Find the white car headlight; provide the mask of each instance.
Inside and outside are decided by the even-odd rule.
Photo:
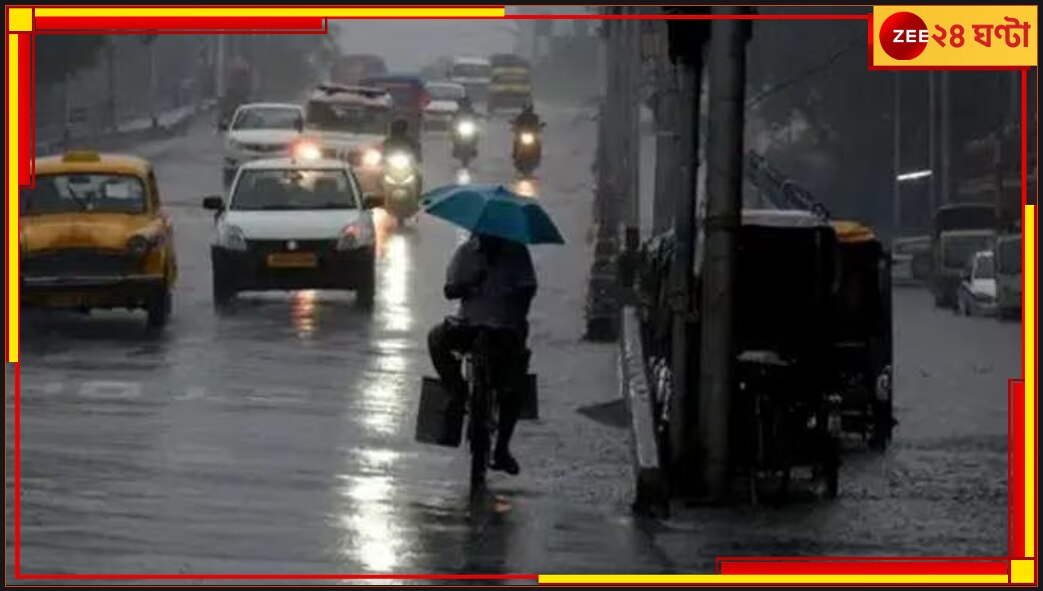
[[[474,122],[470,121],[461,121],[457,126],[457,131],[459,135],[465,138],[468,138],[472,136],[476,133],[476,126]]]
[[[368,149],[363,155],[362,161],[363,165],[370,167],[374,167],[379,165],[382,159],[382,155],[378,150],[374,149]]]
[[[525,145],[532,145],[535,141],[535,135],[529,132],[521,133],[520,139],[521,143]]]
[[[348,250],[373,244],[374,238],[374,232],[369,217],[367,216],[359,219],[344,227],[340,233],[336,247],[337,250]]]
[[[407,154],[401,153],[394,153],[389,156],[387,160],[388,164],[393,168],[400,169],[404,169],[411,166],[411,159]]]
[[[243,251],[247,250],[247,246],[245,236],[239,227],[231,224],[220,224],[218,227],[217,240],[217,245],[230,250]]]

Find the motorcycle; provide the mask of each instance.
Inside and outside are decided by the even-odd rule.
[[[546,125],[541,122],[539,129],[515,128],[512,154],[516,170],[523,175],[530,175],[540,164],[542,153],[541,131]]]
[[[397,219],[400,226],[408,218],[416,214],[419,209],[419,197],[421,193],[421,184],[420,173],[412,155],[406,152],[396,151],[387,155],[383,179],[385,210]]]
[[[470,161],[477,157],[477,148],[478,130],[477,125],[473,119],[469,118],[463,118],[456,122],[453,132],[453,145],[452,156],[460,161],[461,165],[466,168],[469,165]]]

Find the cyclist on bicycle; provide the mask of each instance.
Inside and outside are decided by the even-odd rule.
[[[521,469],[510,451],[509,445],[520,412],[522,379],[527,371],[528,355],[526,344],[528,329],[527,317],[537,286],[533,264],[527,247],[523,244],[488,235],[473,234],[470,239],[458,248],[449,265],[444,292],[446,299],[460,299],[459,312],[433,328],[428,335],[429,351],[434,365],[443,383],[456,396],[457,404],[463,405],[469,392],[459,362],[453,354],[467,352],[473,343],[476,327],[489,330],[494,375],[504,377],[499,389],[499,424],[491,469],[517,475]]]

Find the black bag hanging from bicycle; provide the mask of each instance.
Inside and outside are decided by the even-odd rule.
[[[453,396],[451,392],[444,388],[438,378],[424,377],[422,383],[421,396],[416,425],[415,438],[417,442],[457,448],[461,443],[463,430],[464,410],[462,405],[453,405]]]

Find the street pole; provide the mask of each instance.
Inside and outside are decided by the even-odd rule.
[[[947,204],[951,202],[951,159],[952,147],[950,101],[950,72],[946,70],[941,72],[941,135],[940,139],[941,161],[941,204]]]
[[[622,39],[624,71],[623,103],[625,127],[623,131],[629,139],[623,146],[624,181],[623,185],[624,197],[626,201],[624,242],[625,248],[625,272],[621,274],[624,289],[634,289],[636,277],[636,261],[640,240],[640,147],[642,142],[641,117],[640,71],[639,60],[640,53],[637,47],[638,32],[637,21],[622,21]],[[632,8],[624,7],[624,14],[630,14],[636,11]]]
[[[111,35],[108,37],[107,54],[107,87],[108,96],[106,106],[106,123],[110,131],[116,131],[116,88],[115,65],[115,36]]]
[[[225,81],[226,37],[222,33],[216,36],[216,47],[214,63],[214,80],[215,98],[219,101],[224,97],[225,91]]]
[[[901,192],[898,177],[901,173],[900,167],[901,163],[901,75],[899,71],[894,71],[894,86],[893,131],[893,208],[892,241],[900,237],[902,229],[901,224]]]
[[[151,123],[153,128],[158,128],[158,123],[156,105],[158,98],[158,74],[156,64],[156,44],[154,36],[148,43],[149,71],[149,107]]]
[[[700,373],[698,431],[702,460],[703,483],[712,501],[725,501],[730,488],[729,442],[735,349],[734,335],[737,234],[741,224],[743,146],[745,95],[745,47],[748,36],[748,22],[734,19],[712,21],[710,44],[710,94],[707,209],[705,219],[705,257],[703,263],[701,313]],[[713,14],[737,16],[749,10],[738,7],[714,6]]]
[[[664,58],[658,58],[656,105],[656,176],[653,209],[653,233],[658,234],[668,229],[674,212],[674,204],[673,188],[676,180],[671,178],[677,167],[675,160],[676,155],[677,93],[676,75],[670,63]]]
[[[933,214],[938,206],[937,191],[937,178],[938,174],[937,163],[937,144],[936,140],[938,117],[936,83],[937,73],[931,70],[928,74],[928,110],[929,114],[928,125],[928,144],[929,160],[928,165],[931,175],[928,179],[928,191],[929,211]]]

